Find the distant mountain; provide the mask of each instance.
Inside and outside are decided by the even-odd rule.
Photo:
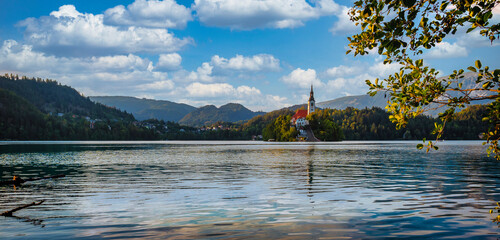
[[[144,99],[146,98],[141,99],[133,97],[117,96],[90,96],[91,100],[108,106],[115,107],[133,114],[135,118],[139,120],[154,119],[177,122],[183,118],[186,115],[196,109],[195,107],[185,104],[162,100]]]
[[[328,101],[322,102],[318,102],[316,105],[321,108],[342,109],[349,107],[353,107],[359,109],[378,107],[384,110],[387,103],[387,99],[384,93],[378,93],[372,97],[368,95],[347,96]]]
[[[368,95],[347,96],[328,101],[320,102],[316,103],[317,107],[324,108],[338,109],[340,110],[345,109],[348,107],[353,107],[359,109],[378,107],[384,109],[390,97],[388,93],[380,92],[372,97]],[[472,72],[468,72],[463,74],[463,78],[458,81],[458,83],[462,83],[462,89],[469,89],[480,88],[476,82],[477,77],[477,73]],[[439,112],[445,111],[446,107],[424,113],[431,116],[437,117]],[[492,94],[492,93],[484,91],[474,91],[471,95],[476,96]],[[491,100],[484,100],[480,101],[473,102],[473,104],[485,104],[491,102]],[[307,107],[307,105],[296,105],[289,108],[293,110],[303,107]],[[451,94],[453,96],[458,96],[461,94],[456,92]],[[438,107],[435,104],[431,104],[431,108]],[[455,87],[456,84],[454,84],[450,87]]]
[[[45,80],[38,78],[34,78],[30,79],[25,77],[20,78],[16,76],[0,76],[0,88],[11,92],[24,99],[34,106],[40,111],[44,113],[51,113],[55,115],[60,113],[65,114],[70,114],[83,116],[87,116],[93,119],[105,119],[116,120],[135,121],[134,117],[130,114],[121,111],[98,103],[93,102],[89,99],[83,96],[76,90],[68,86],[63,85],[53,80]]]
[[[189,113],[180,120],[179,123],[184,125],[195,126],[200,126],[209,125],[219,121],[228,122],[235,122],[244,120],[248,120],[258,115],[264,114],[264,112],[254,112],[244,107],[243,105],[234,103],[229,103],[218,108],[212,105],[208,105],[197,109]]]
[[[60,84],[52,80],[20,78],[12,75],[0,76],[0,140],[132,140],[157,140],[162,139],[161,133],[140,124],[135,123],[134,115],[94,102],[78,93],[75,89]]]

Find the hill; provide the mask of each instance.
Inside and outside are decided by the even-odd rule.
[[[384,110],[390,95],[383,92],[378,92],[375,96],[363,95],[349,96],[343,97],[328,101],[320,102],[315,104],[320,108],[341,109],[346,109],[347,107],[351,107],[359,109],[378,107]],[[455,88],[457,84],[462,84],[463,89],[471,89],[478,88],[476,81],[477,77],[477,73],[472,72],[468,72],[463,74],[463,78],[460,79],[455,83],[450,86]],[[424,114],[431,116],[437,117],[439,113],[445,110],[447,108],[442,108],[433,111],[429,111]],[[478,95],[491,94],[491,93],[483,91],[475,91],[471,93],[471,96]],[[486,104],[492,101],[490,100],[483,100],[472,103],[475,104]],[[456,97],[462,94],[455,92],[450,94],[451,97]],[[307,106],[305,105],[298,105],[291,107],[293,111],[294,110],[302,106]],[[438,106],[435,104],[431,104],[430,107],[435,108]],[[444,77],[441,79],[446,79],[449,77]]]
[[[384,109],[387,104],[387,100],[383,93],[379,93],[372,97],[368,95],[347,96],[328,101],[320,102],[316,104],[319,108],[341,109],[345,109],[348,107],[353,107],[359,109],[378,107]]]
[[[45,80],[38,78],[30,78],[23,77],[20,79],[16,76],[0,76],[0,88],[11,92],[24,99],[34,106],[40,111],[44,113],[51,113],[55,115],[59,113],[84,116],[87,116],[93,119],[109,119],[131,121],[135,120],[133,116],[122,111],[93,102],[88,98],[84,97],[76,90],[68,86],[62,85],[56,81],[49,79]]]
[[[177,122],[183,118],[183,117],[197,108],[186,104],[177,103],[169,101],[162,100],[144,99],[146,98],[141,99],[133,97],[119,96],[93,96],[88,97],[93,101],[112,107],[115,107],[119,109],[133,114],[135,118],[139,120],[154,119]]]
[[[79,94],[76,90],[68,86],[64,86],[52,80],[30,79],[24,77],[20,79],[16,76],[6,76],[0,76],[0,140],[155,140],[162,139],[159,132],[137,123],[131,114],[93,102]]]
[[[240,104],[233,103],[229,103],[218,108],[213,105],[208,105],[197,109],[189,113],[180,120],[179,123],[184,125],[195,126],[204,126],[212,124],[219,121],[224,122],[232,122],[243,121],[248,120],[258,115],[265,114],[262,112],[254,112],[248,109]]]

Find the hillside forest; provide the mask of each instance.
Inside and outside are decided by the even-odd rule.
[[[19,77],[12,75],[0,76],[0,140],[229,140],[274,139],[278,141],[297,141],[298,130],[290,126],[290,119],[295,112],[287,108],[256,116],[247,121],[231,122],[218,121],[212,124],[199,127],[185,126],[176,122],[153,119],[137,121],[132,114],[94,102],[83,96],[74,89],[49,79]],[[411,120],[405,128],[396,130],[395,126],[389,119],[389,113],[377,107],[361,109],[349,107],[345,109],[321,109],[307,117],[316,137],[324,141],[355,140],[420,140],[424,138],[430,139],[434,137],[431,132],[435,123],[440,120],[425,115]],[[453,120],[446,124],[443,139],[452,140],[477,140],[487,130],[481,119],[486,110],[486,105],[474,105],[455,114]]]

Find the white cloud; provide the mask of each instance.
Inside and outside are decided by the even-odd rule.
[[[57,57],[44,54],[33,50],[32,46],[20,44],[13,40],[5,40],[0,49],[0,66],[7,69],[24,72],[50,72],[64,74],[70,74],[75,72],[82,73],[109,72],[113,73],[117,72],[140,71],[150,71],[152,68],[152,63],[151,61],[132,54],[124,55],[79,58]]]
[[[59,57],[47,55],[33,50],[32,46],[21,44],[13,40],[6,40],[0,47],[0,71],[11,72],[18,72],[24,75],[55,79],[64,84],[67,84],[81,91],[86,95],[105,94],[116,94],[131,95],[138,94],[145,91],[151,91],[161,89],[173,89],[173,82],[167,79],[167,74],[153,71],[152,62],[146,58],[142,58],[133,54],[109,56],[76,58],[74,57]]]
[[[104,14],[104,24],[122,26],[137,26],[155,28],[185,28],[187,22],[192,20],[191,10],[182,5],[177,4],[174,0],[166,0],[162,1],[154,0],[137,0],[125,8],[123,5],[119,5],[113,8],[106,10]]]
[[[182,60],[182,58],[179,54],[175,53],[172,53],[168,54],[160,54],[158,62],[156,65],[155,69],[161,71],[170,71],[180,69]]]
[[[259,1],[251,0],[196,0],[191,9],[196,10],[198,18],[201,22],[209,26],[228,27],[232,29],[236,29],[247,30],[259,28],[292,28],[304,25],[305,21],[318,18],[321,16],[331,15],[338,11],[339,5],[331,0],[323,0],[315,1],[314,7],[304,0],[263,0]]]
[[[35,49],[60,56],[88,56],[137,53],[160,53],[173,52],[192,42],[191,38],[180,39],[175,37],[165,29],[154,29],[139,27],[130,27],[123,29],[113,26],[104,25],[102,14],[95,15],[87,13],[83,14],[78,12],[73,5],[64,5],[59,8],[59,11],[52,12],[50,16],[43,16],[39,18],[29,18],[18,24],[25,27],[25,38]]]
[[[228,59],[221,57],[217,55],[213,56],[210,63],[214,67],[226,70],[247,71],[255,72],[270,71],[280,71],[280,61],[273,56],[268,54],[259,54],[249,57],[245,57],[241,55],[236,55],[235,57]]]
[[[254,87],[244,85],[236,87],[227,83],[210,83],[208,84],[196,82],[185,87],[185,92],[189,98],[182,99],[182,95],[178,97],[184,102],[199,106],[210,104],[219,105],[230,103],[239,103],[254,111],[270,111],[282,108],[291,105],[288,98],[275,95],[264,94],[258,89]]]
[[[156,91],[173,90],[175,86],[174,82],[171,80],[161,80],[163,81],[158,81],[146,84],[138,85],[138,88],[142,91]]]
[[[254,95],[259,95],[261,94],[260,90],[259,90],[254,87],[244,86],[240,86],[235,88],[231,85],[227,83],[218,83],[206,84],[195,82],[187,86],[186,89],[189,95],[193,97],[242,97]]]
[[[336,15],[338,19],[330,29],[330,32],[335,35],[342,34],[352,34],[358,32],[356,31],[360,31],[359,26],[356,26],[355,23],[350,20],[350,16],[348,15],[349,11],[349,8],[345,6],[342,6],[341,11],[339,11],[337,15]]]
[[[240,86],[236,88],[236,92],[237,92],[239,96],[244,96],[259,95],[261,94],[260,90],[254,87],[244,86]]]
[[[49,14],[57,18],[66,17],[76,18],[82,16],[82,14],[76,10],[76,8],[72,5],[64,5],[59,8],[59,11],[54,11]]]
[[[468,55],[467,49],[465,47],[461,46],[457,43],[449,44],[451,43],[446,42],[443,42],[436,44],[436,46],[429,51],[425,56],[428,58],[449,58],[464,57]]]
[[[359,74],[361,71],[362,73],[362,68],[357,66],[347,66],[341,65],[337,67],[333,67],[326,70],[326,76],[328,77],[332,77],[332,78],[349,76]]]
[[[368,86],[365,84],[365,80],[369,79],[372,80],[376,78],[374,76],[367,73],[358,75],[347,78],[336,78],[328,81],[326,88],[328,92],[333,93],[338,96],[342,96],[359,95],[365,94],[368,90]]]
[[[384,64],[383,61],[378,61],[380,62],[376,62],[368,68],[368,73],[377,77],[379,77],[384,78],[389,76],[390,75],[400,71],[401,65],[396,63],[388,64]]]
[[[209,63],[205,62],[201,64],[201,66],[197,68],[196,72],[193,71],[189,73],[188,77],[187,75],[187,80],[192,82],[193,81],[198,81],[209,82],[213,81],[213,77],[211,76],[213,67]]]
[[[310,69],[304,70],[300,68],[296,68],[298,69],[293,70],[289,75],[282,77],[282,81],[289,85],[290,86],[298,88],[306,89],[311,86],[311,84],[318,87],[322,86],[323,84],[319,79],[317,76],[316,72],[314,69]]]
[[[325,91],[330,93],[331,98],[333,98],[344,96],[367,94],[368,88],[365,81],[369,80],[373,81],[377,78],[385,78],[394,73],[400,71],[401,64],[385,64],[380,60],[376,60],[373,64],[365,63],[356,63],[356,65],[350,66],[341,65],[327,69],[322,76],[328,80],[326,84]]]
[[[181,70],[173,74],[174,81],[179,82],[213,82],[216,80],[221,80],[226,79],[229,74],[240,79],[245,79],[254,77],[256,76],[249,76],[247,72],[261,72],[280,71],[280,64],[279,60],[268,54],[259,54],[253,56],[247,57],[240,55],[236,55],[235,57],[228,59],[215,55],[211,58],[210,62],[204,62],[194,71]],[[242,73],[238,75],[237,73]]]

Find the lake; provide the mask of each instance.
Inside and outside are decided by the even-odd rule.
[[[383,239],[387,238],[408,239],[499,239],[500,230],[489,213],[500,199],[500,161],[486,156],[485,147],[478,141],[447,141],[439,143],[440,149],[429,153],[416,149],[416,141],[381,142],[291,143],[233,142],[0,142],[0,173],[3,180],[11,179],[14,174],[26,178],[63,174],[67,177],[28,182],[19,186],[0,186],[0,212],[35,201],[46,200],[43,204],[23,209],[15,213],[13,217],[0,217],[0,239],[195,239]]]

